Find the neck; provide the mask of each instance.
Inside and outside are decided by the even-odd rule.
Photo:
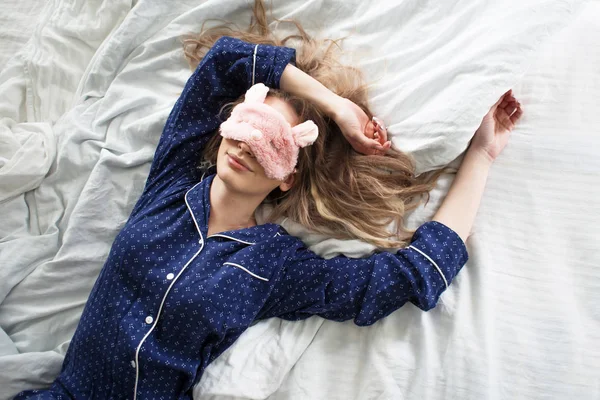
[[[264,199],[259,196],[254,197],[245,193],[240,193],[229,189],[216,174],[211,185],[210,194],[211,211],[210,211],[208,235],[224,231],[240,229],[256,225],[256,221],[254,215],[256,209]]]

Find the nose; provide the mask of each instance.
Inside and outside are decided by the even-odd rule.
[[[250,157],[254,158],[254,156],[250,148],[245,142],[241,141],[239,141],[238,144],[238,148],[240,148],[243,152],[247,153]]]

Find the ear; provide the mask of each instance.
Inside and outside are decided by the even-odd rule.
[[[296,169],[294,169],[294,172],[289,174],[283,182],[279,185],[279,189],[284,192],[288,191],[292,188],[295,181]]]
[[[295,143],[300,147],[305,147],[312,144],[316,140],[318,136],[318,128],[312,120],[309,120],[293,127],[292,132],[294,139]]]
[[[245,96],[244,103],[264,103],[267,94],[269,90],[267,86],[262,83],[259,83],[254,85],[246,92]]]

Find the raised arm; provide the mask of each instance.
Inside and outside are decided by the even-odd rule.
[[[376,253],[367,258],[356,259],[340,256],[325,260],[307,249],[298,238],[288,246],[286,264],[284,270],[259,318],[278,317],[290,320],[304,319],[312,315],[318,315],[331,320],[342,321],[353,319],[356,325],[369,325],[386,316],[406,303],[411,302],[423,310],[429,310],[435,306],[441,294],[468,259],[466,246],[457,234],[443,224],[433,221],[422,225],[414,234],[410,246],[395,253],[388,252]]]
[[[157,191],[162,189],[182,178],[197,180],[196,166],[200,160],[203,148],[222,122],[218,115],[221,107],[228,102],[236,100],[251,87],[254,75],[254,83],[262,83],[273,88],[279,88],[281,76],[288,63],[295,64],[296,53],[294,48],[249,43],[236,38],[225,36],[218,39],[204,57],[188,80],[181,95],[176,102],[167,120],[157,147],[147,180],[146,187],[134,212],[155,196]]]
[[[218,117],[220,109],[225,103],[233,101],[243,95],[252,84],[253,72],[255,83],[263,83],[268,87],[279,88],[281,76],[288,63],[295,63],[295,50],[291,48],[266,45],[257,45],[234,38],[225,36],[217,40],[204,57],[192,75],[188,80],[181,95],[175,104],[169,116],[157,148],[149,179],[172,174],[176,170],[184,173],[191,170],[198,161],[203,148],[222,121]],[[256,64],[253,63],[256,50]]]
[[[465,242],[470,233],[483,193],[491,165],[507,144],[511,132],[515,125],[522,115],[520,104],[514,97],[510,89],[492,107],[483,119],[482,124],[476,132],[462,162],[457,174],[445,199],[433,219],[443,223],[455,230]]]
[[[340,256],[327,260],[321,258],[309,250],[298,240],[290,248],[284,270],[259,318],[264,318],[277,316],[285,319],[298,320],[314,315],[338,321],[353,319],[357,325],[369,325],[386,316],[406,303],[411,302],[423,310],[429,310],[435,306],[439,298],[468,259],[468,252],[465,244],[481,199],[490,165],[506,145],[511,131],[522,114],[520,104],[509,91],[491,108],[475,135],[448,194],[433,220],[422,225],[415,233],[409,246],[395,253],[378,253],[364,259],[352,259]]]
[[[292,94],[310,101],[318,107],[327,115],[336,122],[345,137],[356,151],[363,154],[382,154],[390,148],[392,142],[387,140],[387,135],[384,129],[378,139],[373,138],[373,125],[363,110],[357,105],[348,99],[338,96],[318,81],[291,64],[284,69],[281,80],[281,89]]]

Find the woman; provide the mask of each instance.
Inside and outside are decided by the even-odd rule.
[[[383,217],[397,209],[400,213],[391,220],[398,222],[427,184],[417,180],[407,156],[390,148],[384,124],[370,121],[364,103],[360,106],[349,97],[360,99],[365,94],[354,90],[348,97],[337,94],[296,66],[296,51],[289,47],[253,43],[229,36],[221,36],[204,56],[177,101],[165,125],[143,192],[115,243],[91,293],[57,379],[48,390],[23,391],[16,398],[104,399],[115,398],[189,398],[206,367],[238,338],[254,321],[274,317],[297,321],[315,315],[341,322],[352,318],[357,325],[371,325],[409,301],[424,310],[430,310],[469,257],[465,244],[480,201],[490,165],[506,145],[510,132],[523,112],[509,90],[491,109],[476,132],[449,193],[433,219],[415,230],[409,246],[398,251],[375,253],[366,259],[352,259],[340,256],[325,261],[276,223],[256,223],[255,212],[265,200],[274,205],[271,219],[282,213],[309,227],[325,220],[342,237],[358,237],[389,249],[403,241],[389,239],[380,229],[391,221]],[[372,195],[367,189],[378,191],[382,220],[355,221],[350,200]],[[350,175],[344,155],[350,146],[362,154],[348,154],[358,171],[377,170],[370,179]],[[228,118],[221,120],[221,107],[240,96]],[[203,150],[206,163],[196,168]],[[338,141],[340,137],[348,139],[347,148]],[[365,234],[361,226],[376,226]],[[355,207],[370,208],[368,201]],[[333,200],[346,203],[332,206]]]

